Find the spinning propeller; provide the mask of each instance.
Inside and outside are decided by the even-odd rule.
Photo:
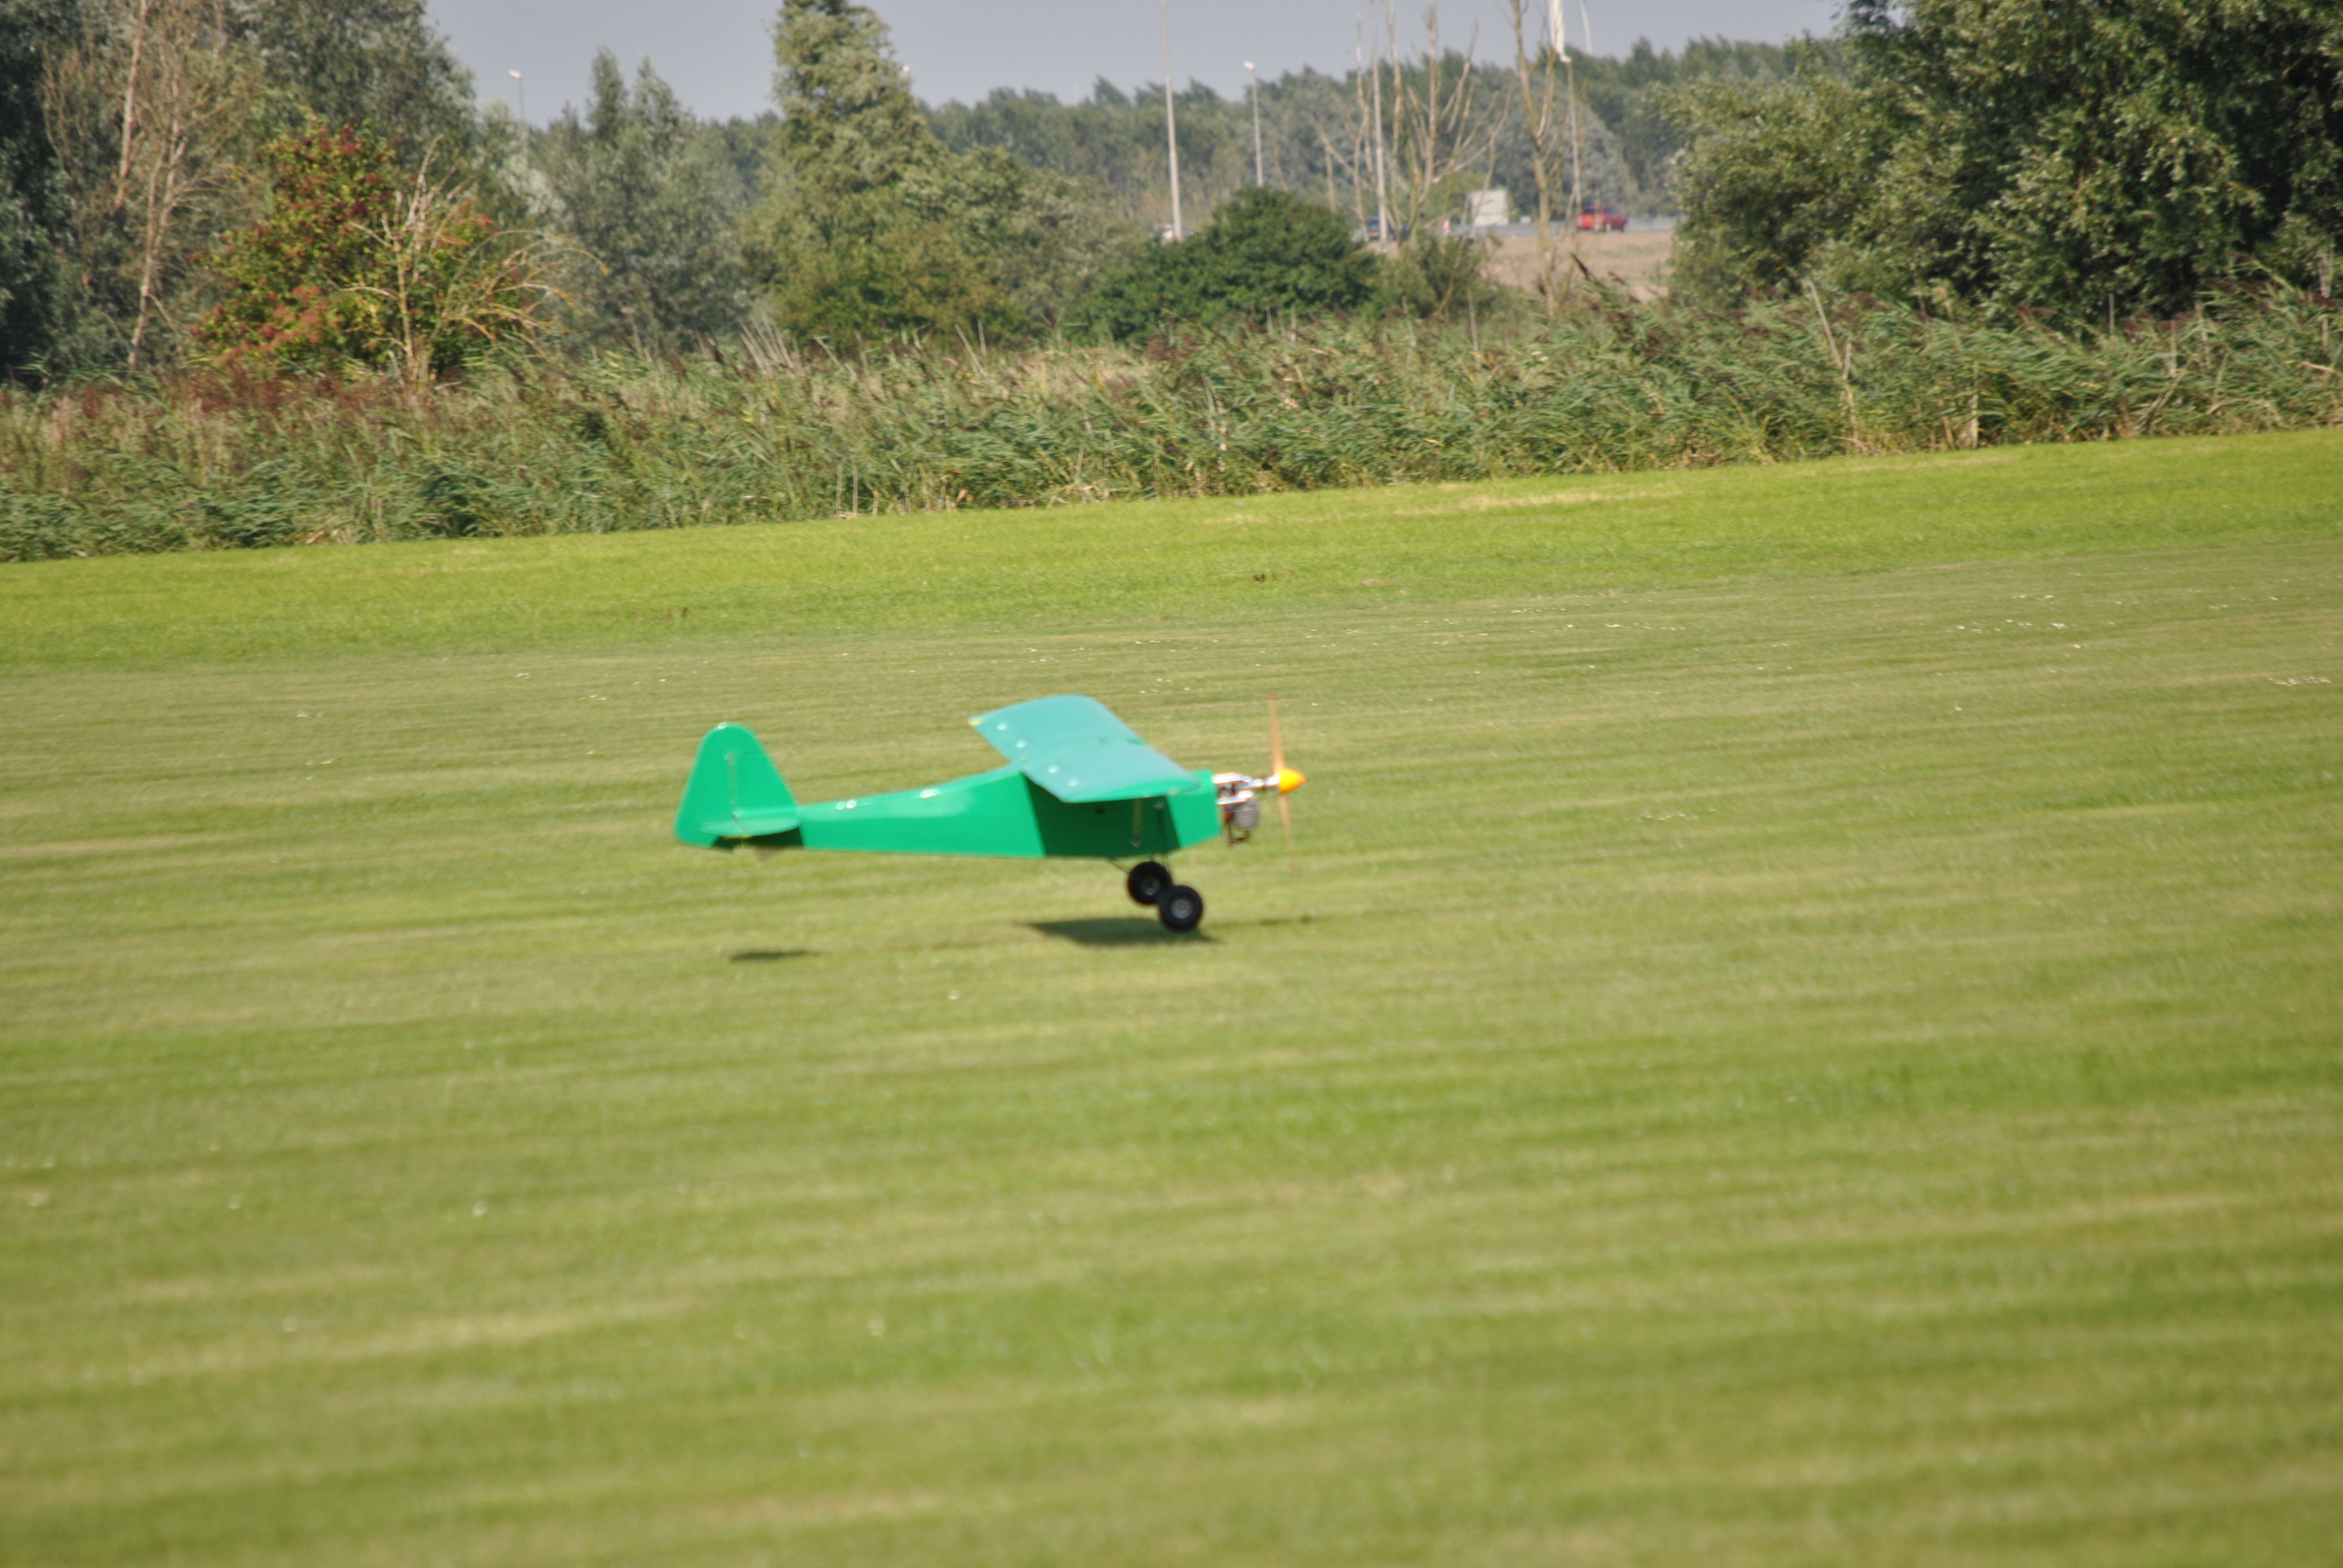
[[[1286,797],[1307,781],[1304,774],[1285,765],[1276,696],[1273,690],[1267,695],[1271,733],[1272,766],[1270,773],[1258,778],[1241,773],[1222,773],[1214,776],[1225,830],[1232,843],[1243,841],[1258,825],[1262,795],[1275,795],[1286,847],[1290,856],[1293,844],[1291,808]]]
[[[1285,766],[1276,695],[1272,689],[1267,695],[1272,748],[1272,771],[1267,781],[1274,786],[1285,845],[1290,855],[1294,846],[1289,795],[1306,782],[1305,775]]]

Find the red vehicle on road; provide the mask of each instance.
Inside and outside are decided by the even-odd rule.
[[[1583,207],[1578,218],[1578,226],[1583,231],[1625,231],[1628,222],[1626,215],[1606,205],[1599,206],[1590,206]]]

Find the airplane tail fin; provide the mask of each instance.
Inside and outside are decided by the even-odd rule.
[[[771,840],[794,833],[799,825],[797,805],[786,783],[754,735],[744,727],[729,722],[718,726],[703,739],[679,806],[674,830],[679,840],[688,845],[729,849],[739,841]]]

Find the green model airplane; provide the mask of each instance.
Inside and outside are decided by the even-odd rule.
[[[729,850],[745,844],[768,854],[789,849],[1029,858],[1064,857],[1140,862],[1127,872],[1126,891],[1174,932],[1192,931],[1204,915],[1202,896],[1175,880],[1158,858],[1213,838],[1242,843],[1258,825],[1260,799],[1274,796],[1291,849],[1290,795],[1305,778],[1284,765],[1274,693],[1271,693],[1272,770],[1264,776],[1187,770],[1156,750],[1100,703],[1084,696],[1056,696],[1016,704],[968,720],[1009,765],[925,788],[800,806],[752,732],[735,723],[719,724],[704,738],[678,811],[675,834],[684,844]]]

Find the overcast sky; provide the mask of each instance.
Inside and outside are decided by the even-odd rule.
[[[431,0],[431,15],[476,76],[481,94],[512,96],[511,70],[523,72],[528,117],[541,124],[566,101],[583,101],[588,64],[598,47],[612,48],[630,72],[645,54],[693,110],[712,119],[753,115],[769,106],[771,69],[769,25],[779,0]],[[1070,101],[1083,96],[1101,75],[1125,87],[1163,79],[1159,0],[875,0],[921,98],[976,100],[996,86],[1044,89]],[[1171,23],[1173,79],[1202,81],[1232,96],[1242,90],[1248,58],[1268,77],[1308,65],[1336,73],[1351,65],[1360,0],[1172,0]],[[1640,35],[1668,49],[1699,35],[1774,42],[1829,30],[1843,0],[1584,0],[1594,52],[1618,55]],[[1509,26],[1502,0],[1448,0],[1441,8],[1445,40],[1458,48],[1477,22],[1483,55],[1510,55]],[[1574,45],[1579,41],[1581,0],[1567,0]],[[1402,18],[1421,16],[1420,0],[1397,0]]]

